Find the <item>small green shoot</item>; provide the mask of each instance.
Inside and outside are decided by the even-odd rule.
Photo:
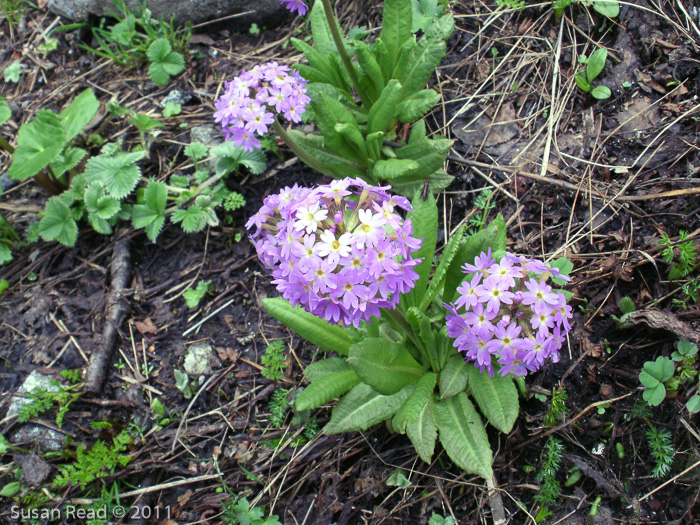
[[[16,60],[4,69],[4,79],[6,83],[19,83],[21,68],[22,66],[20,61]]]
[[[604,48],[599,48],[587,58],[582,56],[579,61],[585,65],[585,69],[575,76],[575,81],[578,87],[583,91],[591,94],[594,98],[601,99],[608,99],[611,95],[611,90],[605,86],[599,86],[593,87],[593,82],[601,73],[605,65],[607,57],[607,50]]]
[[[167,102],[163,110],[163,116],[167,118],[178,115],[182,112],[182,108],[181,104],[176,103],[172,102]]]
[[[246,497],[238,497],[232,494],[231,497],[222,503],[223,513],[222,517],[224,525],[282,525],[279,519],[276,515],[271,515],[265,518],[265,507],[252,507]]]
[[[429,520],[428,525],[457,525],[454,519],[450,516],[444,517],[440,514],[434,513]]]
[[[673,461],[675,452],[675,448],[673,444],[671,433],[665,429],[658,429],[654,426],[650,424],[650,428],[646,431],[647,440],[654,463],[654,467],[652,471],[653,476],[657,478],[665,477],[670,471]]]
[[[284,375],[284,371],[288,366],[285,355],[284,355],[286,348],[284,341],[280,340],[271,342],[260,359],[261,363],[264,367],[261,372],[263,376],[272,381],[281,379]]]
[[[174,369],[173,372],[174,374],[176,387],[181,391],[185,399],[191,399],[194,394],[194,390],[189,377],[186,373],[181,371],[178,369]]]
[[[188,308],[193,309],[197,307],[202,299],[205,297],[208,292],[213,291],[213,288],[210,280],[201,280],[195,288],[190,288],[185,291],[183,295]]]
[[[407,478],[403,469],[398,469],[390,475],[385,484],[389,487],[398,487],[404,489],[408,489],[411,485],[411,481]]]
[[[289,404],[288,396],[290,392],[290,389],[277,388],[272,395],[269,402],[269,424],[276,429],[281,429],[284,425]]]

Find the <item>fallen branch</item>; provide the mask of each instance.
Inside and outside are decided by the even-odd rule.
[[[130,236],[126,234],[119,239],[114,247],[110,266],[111,280],[111,290],[107,300],[105,321],[100,342],[93,350],[86,374],[85,391],[96,394],[100,393],[107,369],[111,361],[119,329],[129,309],[129,305],[127,301],[125,292],[128,286],[131,272],[130,255]]]
[[[681,320],[675,315],[669,312],[653,309],[648,309],[628,314],[624,320],[635,324],[643,323],[655,329],[662,329],[674,333],[678,338],[687,339],[697,344],[700,344],[700,330]]]

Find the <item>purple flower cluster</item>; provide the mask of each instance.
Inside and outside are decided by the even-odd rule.
[[[309,82],[287,66],[272,62],[262,65],[257,65],[248,71],[243,70],[241,74],[225,84],[225,91],[215,103],[216,112],[214,114],[215,121],[221,123],[226,140],[230,140],[248,152],[260,147],[260,143],[256,136],[264,136],[277,115],[283,115],[288,121],[299,122],[310,99],[306,93],[305,85]]]
[[[361,320],[369,321],[371,317],[380,315],[380,308],[395,308],[401,295],[412,289],[419,276],[413,267],[421,261],[412,257],[423,241],[412,237],[413,230],[410,218],[406,220],[396,213],[396,208],[411,211],[411,204],[406,198],[387,194],[388,187],[371,186],[360,179],[348,178],[313,188],[295,186],[285,188],[278,194],[268,196],[259,212],[248,220],[246,229],[257,228],[251,235],[261,261],[273,271],[274,285],[293,306],[302,305],[308,312],[335,323],[358,326]]]
[[[280,0],[283,5],[291,12],[297,12],[301,16],[305,15],[307,11],[307,6],[303,0]]]
[[[571,328],[572,308],[568,305],[562,292],[553,290],[547,282],[550,277],[569,279],[547,263],[513,255],[509,253],[498,262],[493,259],[489,248],[488,253],[482,253],[473,264],[466,264],[462,267],[468,277],[457,289],[459,296],[455,304],[445,305],[449,312],[446,316],[447,332],[454,339],[454,346],[460,351],[465,352],[465,360],[474,361],[477,367],[493,376],[493,358],[501,366],[499,373],[504,376],[510,372],[518,376],[536,371],[548,359],[556,363],[559,359],[559,351],[568,332]]]

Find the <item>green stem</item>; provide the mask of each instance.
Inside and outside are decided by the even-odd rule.
[[[325,14],[333,39],[342,61],[351,78],[353,84],[364,106],[368,108],[372,105],[370,100],[360,83],[353,65],[345,48],[342,37],[338,28],[338,24],[335,18],[333,10],[329,0],[322,0]]]
[[[272,125],[274,130],[288,147],[295,153],[300,160],[313,169],[332,178],[338,178],[337,175],[330,170],[322,163],[315,158],[307,151],[297,143],[278,121],[276,118]]]

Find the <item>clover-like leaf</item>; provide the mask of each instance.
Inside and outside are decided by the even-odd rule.
[[[46,241],[52,241],[57,240],[62,244],[69,247],[74,245],[77,240],[78,227],[69,207],[63,202],[59,196],[54,196],[47,202],[44,216],[39,223],[38,230],[39,235]]]
[[[15,83],[19,82],[19,79],[22,65],[20,61],[16,60],[4,69],[4,76],[5,82],[10,83],[10,82]]]
[[[184,70],[185,64],[183,56],[179,53],[172,51],[172,46],[166,39],[161,38],[154,41],[148,48],[147,55],[151,63],[149,70],[149,74],[154,83],[161,85],[167,84],[170,76],[178,74]]]

